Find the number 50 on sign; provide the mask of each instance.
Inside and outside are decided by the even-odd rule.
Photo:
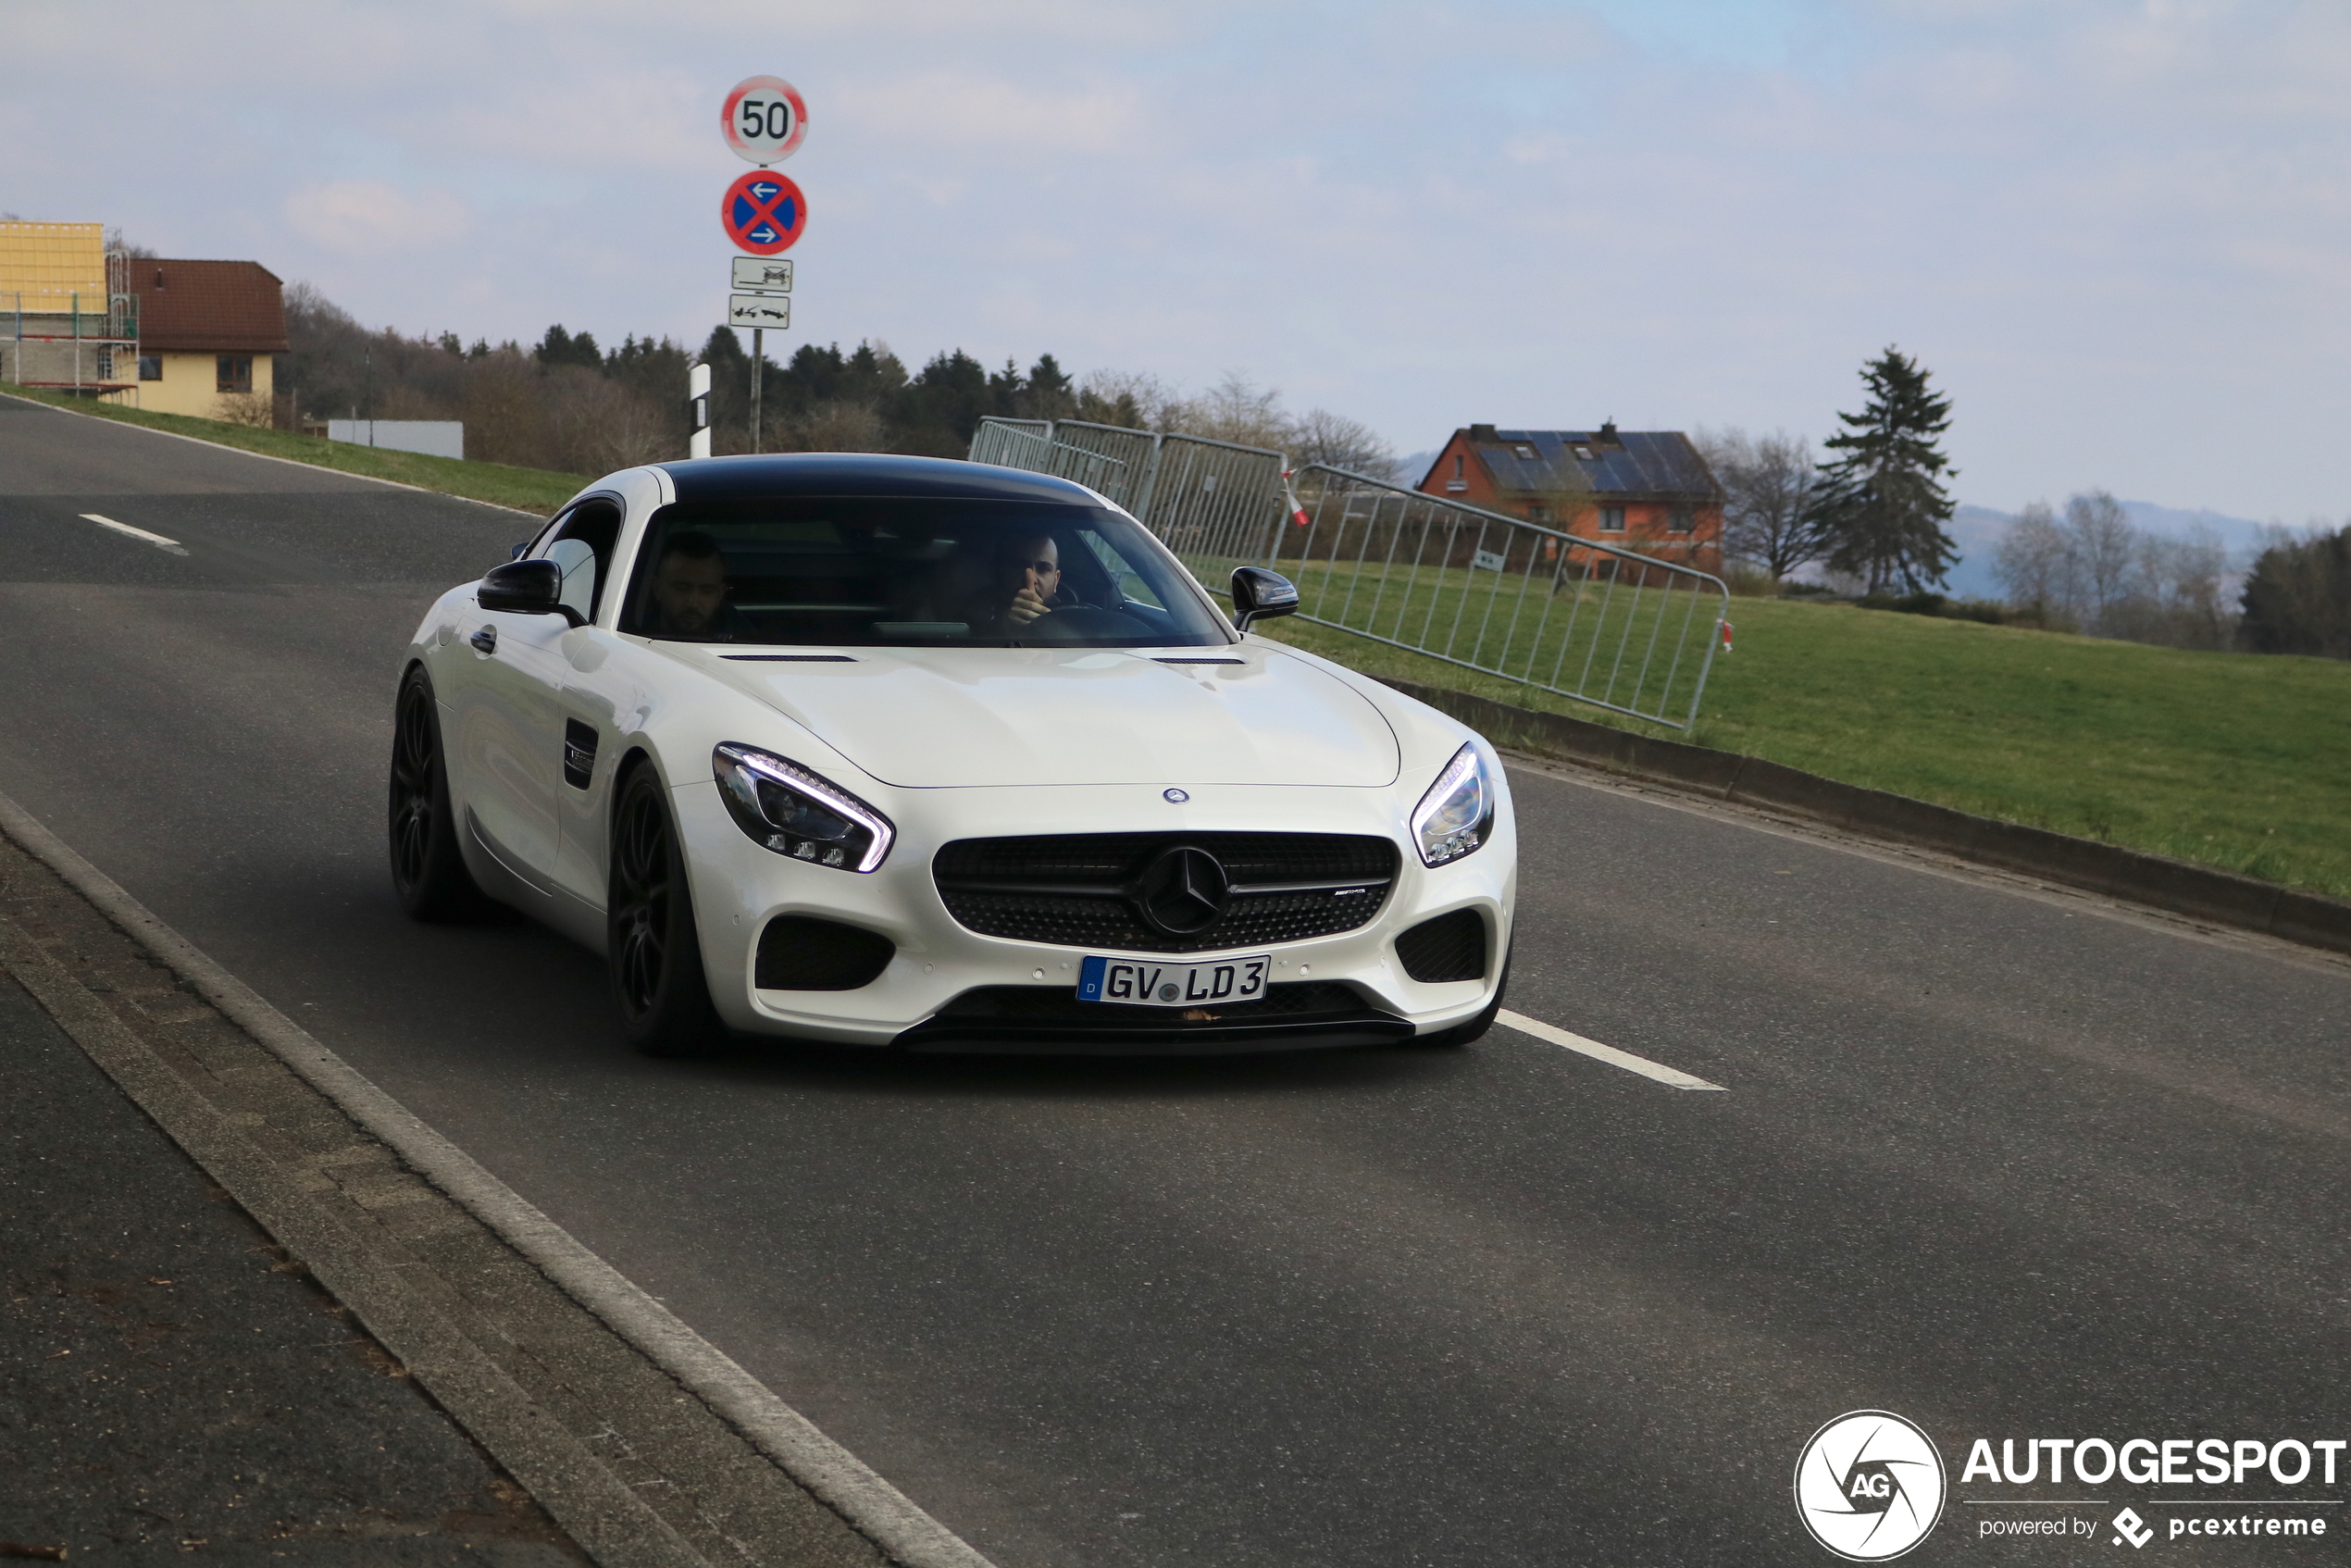
[[[774,76],[754,76],[740,82],[727,95],[722,109],[722,125],[729,146],[744,159],[764,166],[781,161],[798,149],[806,131],[806,108],[801,94],[790,83]]]

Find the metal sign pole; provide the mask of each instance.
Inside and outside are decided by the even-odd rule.
[[[751,410],[751,450],[754,454],[762,452],[762,394],[764,380],[764,329],[754,328],[753,331],[752,380],[750,399]]]

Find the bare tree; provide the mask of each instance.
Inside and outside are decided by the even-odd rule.
[[[2095,633],[2103,634],[2108,610],[2125,596],[2140,545],[2139,534],[2116,499],[2105,490],[2096,490],[2070,498],[2066,512],[2066,526],[2080,582],[2082,620]]]
[[[1758,438],[1735,428],[1722,430],[1699,429],[1695,442],[1724,491],[1724,551],[1727,555],[1762,566],[1776,582],[1797,567],[1825,554],[1826,541],[1810,519],[1819,482],[1808,439],[1779,430]]]
[[[811,452],[877,452],[888,450],[888,429],[877,409],[869,402],[843,397],[814,404],[804,417],[792,422],[785,431],[786,449]]]
[[[2046,504],[2038,501],[2027,504],[2009,526],[1996,548],[1993,569],[2011,605],[2071,618],[2079,596],[2071,540]]]
[[[1290,421],[1279,448],[1286,451],[1294,465],[1319,464],[1396,482],[1397,458],[1392,447],[1363,423],[1316,407]]]

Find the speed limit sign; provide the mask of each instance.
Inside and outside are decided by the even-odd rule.
[[[740,82],[727,95],[722,111],[722,122],[728,145],[744,159],[764,166],[786,159],[799,147],[806,130],[806,109],[800,93],[790,83],[774,76],[754,76]]]

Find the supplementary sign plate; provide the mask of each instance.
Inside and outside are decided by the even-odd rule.
[[[792,290],[794,263],[788,259],[770,259],[755,256],[739,256],[732,259],[731,283],[735,290],[766,292],[789,292]]]
[[[763,166],[783,160],[798,149],[806,131],[806,109],[802,96],[790,83],[773,76],[755,76],[740,82],[725,99],[721,120],[728,145],[741,157]]]
[[[761,257],[774,255],[792,246],[804,231],[807,217],[806,200],[793,180],[765,170],[739,177],[728,188],[722,201],[722,223],[738,248]]]
[[[734,293],[729,295],[728,325],[734,327],[770,329],[781,329],[790,327],[791,299],[784,295]]]

